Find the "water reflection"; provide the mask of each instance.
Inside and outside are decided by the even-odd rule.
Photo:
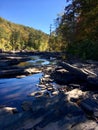
[[[39,82],[39,78],[41,78],[42,74],[43,73],[38,73],[40,74],[35,74],[31,76],[29,76],[19,79],[14,78],[8,79],[0,79],[0,105],[3,104],[7,104],[9,103],[10,105],[10,101],[12,103],[14,101],[21,100],[21,101],[28,98],[28,96],[27,95],[34,91],[38,90],[40,88],[37,88],[36,84],[40,83]]]
[[[24,62],[19,63],[18,66],[22,67],[25,66],[29,66],[40,65],[38,66],[42,65],[46,65],[50,64],[50,61],[46,60],[47,59],[42,59],[38,56],[33,56],[32,55],[31,60]]]
[[[0,105],[14,106],[16,107],[20,106],[21,102],[24,100],[29,100],[33,97],[31,97],[26,96],[34,91],[36,91],[40,89],[35,85],[39,83],[39,78],[41,78],[42,74],[43,73],[39,73],[37,74],[33,74],[33,75],[18,79],[18,78],[1,79],[0,80]],[[17,65],[20,67],[35,66],[39,65],[38,66],[51,64],[55,64],[56,62],[56,60],[52,59],[49,60],[45,59],[41,59],[40,56],[31,56],[31,60],[25,62],[21,62],[21,63]]]

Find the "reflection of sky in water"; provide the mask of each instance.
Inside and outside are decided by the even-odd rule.
[[[34,91],[36,91],[38,89],[36,85],[37,84],[39,83],[39,79],[42,75],[42,73],[38,73],[40,74],[35,74],[31,76],[26,76],[28,77],[18,79],[14,78],[8,79],[0,79],[0,105],[3,104],[7,104],[5,103],[11,102],[15,100],[22,100],[28,98],[27,95]]]
[[[32,59],[26,62],[22,62],[19,64],[17,65],[20,66],[27,66],[40,65],[47,65],[51,62],[45,59],[42,59],[38,56],[33,56],[30,58]]]
[[[31,63],[35,64],[40,65],[45,65],[49,64],[49,61],[48,61],[44,59],[38,59],[34,61],[32,60],[31,60],[27,62],[33,64]]]
[[[18,107],[19,105],[20,103],[21,105],[21,101],[26,100],[32,99],[32,97],[28,97],[27,95],[39,89],[39,88],[35,85],[39,83],[39,79],[42,75],[42,73],[38,73],[40,74],[33,74],[32,76],[28,76],[24,78],[17,79],[17,78],[4,79],[0,79],[0,105],[4,105],[2,104],[9,106],[7,105],[12,106]],[[44,59],[42,59],[38,56],[31,56],[31,60],[30,60],[26,62],[22,62],[17,65],[20,66],[28,66],[39,65],[43,65],[54,64],[55,62],[55,60],[51,60],[51,61]]]

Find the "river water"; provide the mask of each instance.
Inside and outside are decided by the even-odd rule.
[[[42,73],[37,73],[39,74],[32,74],[32,75],[21,78],[6,78],[0,79],[0,106],[4,105],[14,107],[18,107],[21,103],[22,101],[26,100],[30,100],[33,98],[29,96],[27,96],[31,93],[35,91],[37,91],[40,89],[35,85],[38,84],[39,84],[39,80],[42,76]],[[21,62],[21,63],[17,65],[20,66],[32,66],[37,65],[35,66],[47,65],[51,63],[53,63],[48,60],[44,59],[40,59],[40,57],[38,56],[32,56],[32,59],[29,61],[25,62]]]

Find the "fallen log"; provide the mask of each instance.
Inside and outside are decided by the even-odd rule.
[[[96,76],[98,75],[93,72],[85,68],[83,69],[82,70],[90,75],[95,76]]]
[[[95,90],[98,90],[98,78],[97,74],[94,73],[89,70],[85,69],[80,69],[76,67],[74,67],[74,66],[69,64],[65,62],[59,62],[58,64],[68,71],[70,72],[68,73],[70,73],[75,76],[76,76],[77,79],[84,81],[87,83],[88,88]]]
[[[87,79],[88,73],[83,71],[83,70],[73,66],[65,62],[59,62],[59,65],[66,69],[67,70],[74,75],[83,80]]]
[[[73,73],[77,75],[88,76],[89,75],[96,76],[98,75],[93,72],[85,68],[81,69],[80,69],[69,64],[65,62],[61,62],[63,63],[59,62],[59,65],[63,67],[70,72],[70,70],[72,74]]]

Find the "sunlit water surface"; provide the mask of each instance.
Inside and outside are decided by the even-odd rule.
[[[37,91],[40,89],[35,85],[39,83],[39,78],[41,78],[42,74],[43,73],[39,73],[37,74],[36,74],[22,78],[18,79],[17,78],[5,79],[0,79],[0,105],[15,106],[19,105],[19,103],[20,103],[24,100],[31,100],[31,97],[27,96],[31,93],[35,91]]]
[[[39,84],[39,80],[42,76],[42,73],[37,73],[39,74],[35,74],[28,76],[27,76],[23,78],[12,78],[0,79],[0,106],[4,105],[13,107],[13,106],[18,108],[23,101],[26,100],[32,100],[32,98],[33,97],[27,96],[31,93],[35,91],[37,91],[40,89],[35,85],[38,84]],[[17,65],[20,66],[38,66],[51,64],[53,62],[48,61],[50,60],[42,59],[38,56],[31,56],[31,60],[25,62],[21,62],[21,63]]]

